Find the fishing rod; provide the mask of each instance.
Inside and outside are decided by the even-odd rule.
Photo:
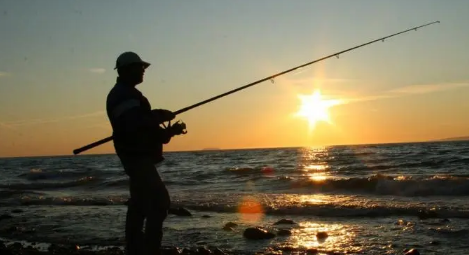
[[[384,42],[385,39],[399,35],[413,30],[417,31],[417,29],[437,23],[440,23],[440,21],[435,21],[430,23],[408,29],[400,32],[377,39],[354,47],[338,52],[332,54],[310,62],[289,69],[267,77],[251,83],[240,87],[219,95],[200,102],[184,108],[183,108],[173,113],[176,115],[187,111],[215,100],[239,91],[245,89],[263,82],[268,80],[272,80],[277,77],[288,73],[303,67],[319,62],[332,57],[336,57],[338,58],[340,54],[357,49],[376,42],[380,41]],[[113,136],[110,136],[82,147],[74,150],[73,152],[75,155],[113,140]]]

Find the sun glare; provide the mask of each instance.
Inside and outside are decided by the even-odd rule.
[[[328,123],[332,123],[331,122],[328,110],[331,107],[339,104],[342,102],[339,100],[329,100],[323,99],[319,89],[310,95],[297,95],[301,101],[301,107],[295,115],[307,119],[310,129],[314,128],[318,122],[323,121]]]

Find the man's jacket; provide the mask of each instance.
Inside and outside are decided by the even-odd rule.
[[[116,152],[119,157],[154,157],[155,163],[163,160],[162,152],[163,150],[163,145],[169,142],[171,138],[168,130],[162,128],[158,120],[152,112],[150,103],[145,96],[133,86],[129,86],[123,83],[118,81],[108,94],[106,106],[107,114],[113,129],[113,139]]]

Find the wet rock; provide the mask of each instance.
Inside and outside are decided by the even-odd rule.
[[[210,250],[204,247],[199,247],[197,250],[197,254],[200,255],[210,255],[213,253]]]
[[[180,207],[178,208],[170,208],[169,210],[169,214],[173,214],[179,216],[192,216],[192,214],[187,209]]]
[[[182,254],[193,254],[194,253],[191,249],[185,248],[184,248],[181,253]]]
[[[208,243],[204,241],[200,241],[195,244],[200,245],[205,245]]]
[[[13,216],[6,214],[2,214],[4,215],[0,215],[0,221],[7,219],[9,219],[13,218]]]
[[[10,212],[13,213],[20,213],[25,212],[21,209],[14,209]]]
[[[298,250],[294,247],[289,245],[284,245],[286,246],[278,247],[279,250],[286,252],[291,252],[296,251]]]
[[[22,244],[18,242],[16,242],[8,246],[11,248],[15,249],[19,249],[23,248]]]
[[[415,249],[411,249],[406,252],[405,251],[405,255],[420,255],[419,251]]]
[[[203,215],[202,218],[210,218],[212,216],[208,215]]]
[[[238,226],[238,224],[231,222],[229,222],[225,224],[225,227],[233,228]]]
[[[287,219],[282,219],[280,220],[275,223],[274,224],[274,225],[289,224],[296,224],[293,220]]]
[[[325,240],[328,236],[327,232],[321,232],[321,231],[317,233],[316,236],[318,240]]]
[[[292,234],[290,230],[286,229],[281,229],[277,231],[277,235],[280,236],[290,236]]]
[[[0,240],[0,250],[3,249],[7,248],[6,247],[3,241]]]
[[[243,232],[243,236],[248,239],[254,240],[267,239],[274,238],[275,236],[275,234],[268,231],[264,229],[259,227],[254,227],[256,228],[248,228]]]
[[[225,226],[224,225],[223,230],[228,231],[234,231],[234,229],[230,227]]]
[[[443,223],[448,223],[451,221],[449,219],[445,218],[446,219],[441,219],[440,222]]]

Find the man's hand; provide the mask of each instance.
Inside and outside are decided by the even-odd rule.
[[[187,133],[186,128],[186,124],[178,121],[169,127],[173,136],[176,135],[186,134]]]
[[[152,110],[153,115],[157,118],[159,122],[164,123],[162,122],[170,121],[174,119],[176,115],[171,111],[163,109],[156,109]]]

